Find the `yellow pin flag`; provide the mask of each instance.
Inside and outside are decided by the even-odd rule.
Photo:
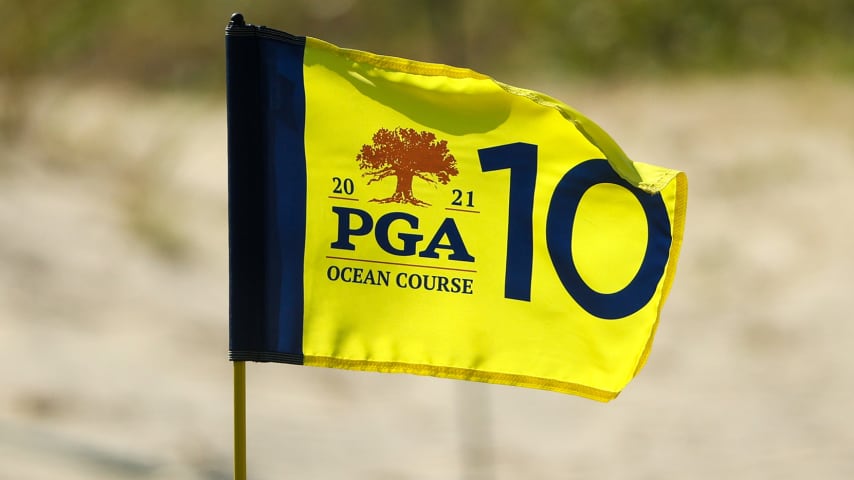
[[[508,86],[471,70],[347,50],[313,39],[234,21],[227,28],[231,295],[230,358],[236,361],[269,361],[370,371],[408,373],[546,389],[606,401],[614,398],[645,363],[675,270],[683,233],[687,192],[684,173],[632,161],[602,129],[571,107],[540,93]]]

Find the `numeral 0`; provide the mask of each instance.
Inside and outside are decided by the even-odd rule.
[[[564,288],[581,307],[594,316],[610,320],[623,318],[643,308],[654,295],[667,264],[672,241],[670,221],[661,195],[650,195],[633,186],[617,175],[605,159],[593,159],[581,163],[566,172],[552,193],[546,220],[546,240],[551,262]],[[588,286],[580,275],[574,262],[572,251],[572,237],[574,220],[582,197],[589,188],[602,183],[616,184],[632,192],[643,208],[646,216],[648,237],[645,255],[638,272],[629,284],[620,291],[608,294],[599,293]],[[537,169],[537,145],[516,143],[478,150],[482,171],[486,172],[510,169],[508,229],[505,281],[505,297],[530,302],[533,253],[533,208]]]

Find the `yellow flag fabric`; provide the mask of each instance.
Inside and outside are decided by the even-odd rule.
[[[295,37],[263,27],[231,24],[227,32],[228,66],[231,281],[230,353],[233,360],[272,361],[347,369],[416,374],[546,389],[606,401],[613,399],[638,372],[648,356],[663,305],[673,280],[684,227],[687,187],[684,173],[632,161],[600,127],[570,107],[541,93],[508,86],[471,70],[346,50],[314,38]]]

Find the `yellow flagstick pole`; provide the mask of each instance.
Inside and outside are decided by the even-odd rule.
[[[233,361],[234,393],[234,480],[246,480],[246,405],[245,382],[245,361]]]

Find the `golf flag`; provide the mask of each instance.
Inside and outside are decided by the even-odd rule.
[[[235,361],[266,361],[380,372],[407,373],[546,389],[608,402],[639,372],[649,353],[664,302],[673,280],[684,227],[687,187],[684,173],[632,161],[602,129],[571,107],[540,93],[513,87],[471,70],[342,49],[320,40],[247,24],[237,15],[226,28],[229,185],[230,298],[230,358]]]

